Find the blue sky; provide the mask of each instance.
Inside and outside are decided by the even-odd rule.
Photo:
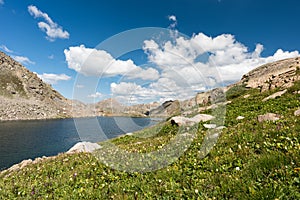
[[[299,55],[300,39],[300,28],[298,24],[300,9],[300,2],[296,0],[288,0],[284,1],[276,0],[271,1],[263,0],[182,0],[146,1],[136,0],[118,1],[114,0],[106,1],[78,1],[56,0],[46,1],[38,0],[34,1],[0,0],[0,49],[22,63],[30,70],[39,74],[42,79],[48,82],[61,93],[68,98],[73,98],[73,90],[76,94],[75,97],[85,102],[96,101],[110,97],[117,97],[124,101],[139,102],[162,101],[174,98],[185,99],[197,92],[213,87],[230,83],[240,79],[241,75],[259,65],[280,59]],[[130,30],[143,27],[159,27],[170,30],[171,35],[166,39],[146,38],[138,51],[124,54],[115,59],[113,50],[101,49],[103,42],[115,35]],[[134,42],[135,38],[134,34],[140,35],[140,31],[131,31],[132,37],[125,38],[129,44]],[[105,69],[105,59],[114,64],[109,69]],[[91,52],[90,62],[84,62]],[[115,51],[119,49],[118,44],[114,44]],[[167,46],[168,40],[172,41]]]

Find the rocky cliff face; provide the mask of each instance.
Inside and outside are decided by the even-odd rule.
[[[65,98],[51,87],[51,86],[43,82],[37,75],[33,73],[4,53],[0,52],[0,120],[36,119],[43,119],[50,118],[67,117],[71,115],[70,111],[71,109],[71,102]]]
[[[276,88],[280,87],[285,88],[291,87],[294,83],[296,81],[300,80],[300,57],[287,59],[282,60],[260,66],[244,75],[241,80],[234,84],[228,86],[224,88],[215,89],[207,92],[198,93],[194,98],[180,102],[181,111],[184,113],[189,114],[189,110],[196,106],[197,107],[203,108],[210,104],[213,104],[213,102],[217,103],[218,99],[213,99],[214,96],[218,96],[224,103],[226,102],[221,95],[222,91],[224,93],[229,89],[233,87],[238,85],[242,85],[248,88],[258,88],[262,92]]]
[[[259,67],[255,69],[244,75],[239,83],[246,84],[246,87],[253,88],[259,88],[262,92],[268,90],[273,89],[279,87],[287,88],[293,85],[295,81],[299,80],[300,68],[300,57],[296,57],[298,58],[293,58],[281,60],[276,62],[266,64]]]

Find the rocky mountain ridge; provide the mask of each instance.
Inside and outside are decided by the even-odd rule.
[[[268,90],[279,87],[290,87],[295,81],[300,80],[299,76],[300,72],[300,58],[291,58],[263,65],[255,69],[244,75],[240,81],[224,88],[218,88],[210,91],[199,93],[193,98],[183,101],[167,101],[160,105],[156,102],[148,104],[143,104],[126,106],[120,103],[115,99],[107,99],[95,104],[85,104],[81,102],[73,100],[69,100],[64,97],[55,90],[48,84],[44,83],[36,74],[31,72],[23,66],[2,52],[0,52],[0,120],[16,120],[39,119],[75,117],[98,116],[117,116],[156,117],[168,117],[180,114],[187,115],[194,111],[195,106],[201,110],[208,106],[213,106],[214,98],[218,93],[222,93],[235,86],[240,85],[244,85],[249,88],[259,88],[262,92]]]
[[[39,119],[68,117],[70,117],[70,112],[71,102],[65,98],[55,90],[48,84],[44,83],[36,74],[31,72],[13,59],[0,51],[0,120]]]

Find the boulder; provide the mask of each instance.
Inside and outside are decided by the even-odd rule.
[[[69,153],[74,153],[85,152],[90,153],[96,150],[101,148],[101,146],[96,143],[86,142],[79,142],[76,144],[66,152]]]
[[[29,160],[23,160],[19,165],[20,169],[22,169],[33,162],[32,159],[27,159]]]
[[[277,92],[267,97],[262,100],[264,102],[270,99],[275,99],[276,97],[280,97],[281,96],[285,93],[287,92],[286,88],[285,90]]]
[[[193,126],[195,124],[200,122],[201,121],[205,122],[211,120],[215,118],[216,117],[206,114],[198,114],[191,118],[189,118],[181,116],[172,117],[171,119],[171,123],[173,124],[177,124],[179,126]]]
[[[280,119],[280,115],[272,113],[267,113],[263,115],[259,115],[258,117],[258,121],[260,122],[267,121],[275,121]]]
[[[239,116],[235,119],[237,120],[241,120],[245,118],[244,116]]]
[[[215,128],[218,130],[221,130],[226,128],[226,126],[220,126]]]
[[[296,116],[300,116],[300,109],[299,109],[295,111],[294,114]]]
[[[216,124],[203,124],[204,127],[208,129],[212,129],[216,128]]]

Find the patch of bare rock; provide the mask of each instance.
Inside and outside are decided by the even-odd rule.
[[[267,97],[262,100],[264,102],[270,99],[274,99],[281,96],[287,92],[287,89],[285,89],[285,90],[277,92]]]
[[[216,117],[206,114],[198,114],[191,118],[180,116],[176,116],[171,118],[171,123],[173,124],[177,124],[179,126],[192,126],[202,121],[204,122],[209,121],[215,118]]]
[[[268,121],[276,121],[280,119],[281,117],[280,115],[273,113],[265,113],[267,114],[261,115],[258,116],[258,120],[259,122]]]
[[[296,116],[300,116],[300,109],[299,109],[295,111],[294,114]]]
[[[86,153],[90,153],[96,150],[101,148],[101,146],[100,145],[96,143],[86,142],[79,142],[76,144],[71,148],[67,151],[68,154],[84,152]]]

